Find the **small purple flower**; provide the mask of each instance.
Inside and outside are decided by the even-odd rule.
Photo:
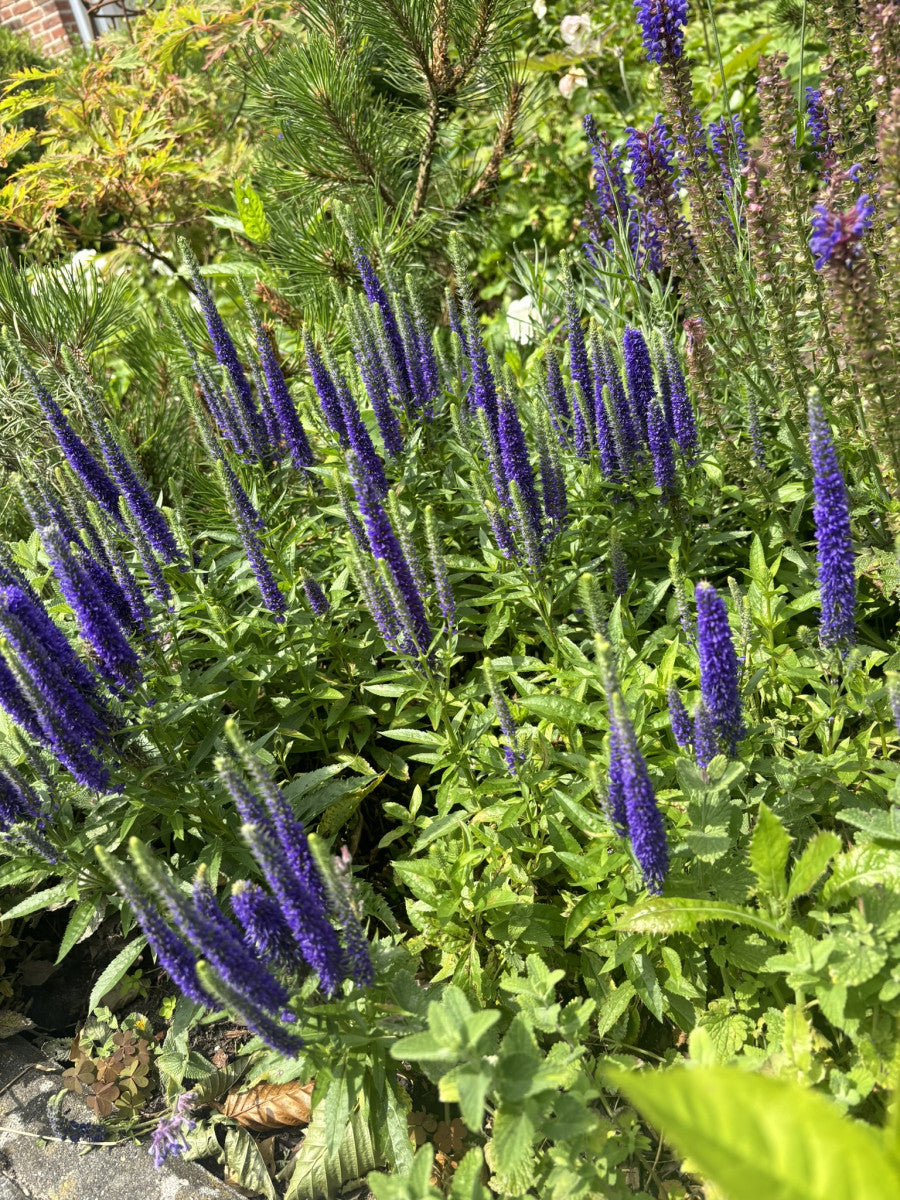
[[[857,199],[852,208],[843,213],[830,211],[822,204],[818,204],[813,208],[812,233],[809,243],[810,249],[815,257],[815,268],[820,271],[828,264],[850,271],[863,252],[863,236],[870,226],[874,212],[874,205],[868,194],[862,194]]]
[[[62,410],[41,382],[22,353],[17,351],[17,360],[47,421],[76,476],[80,479],[91,496],[120,524],[119,503],[119,489],[71,426]]]
[[[688,749],[694,741],[694,732],[693,725],[681,699],[679,692],[674,685],[668,688],[667,696],[671,727],[677,746],[683,750]]]
[[[240,881],[234,888],[231,901],[234,913],[243,931],[244,939],[266,964],[279,969],[296,969],[298,952],[296,943],[276,901],[258,885]]]
[[[814,397],[809,400],[809,440],[813,471],[813,513],[817,544],[818,584],[821,600],[820,642],[824,647],[849,646],[855,642],[856,583],[848,497],[845,484],[821,401]]]
[[[689,7],[688,0],[635,0],[634,5],[640,27],[648,61],[658,64],[672,64],[683,56],[684,28],[688,20]]]
[[[735,174],[748,163],[748,155],[743,127],[740,118],[736,113],[727,117],[723,116],[709,124],[708,131],[713,157],[718,165],[723,182],[729,191],[733,186]]]
[[[805,87],[806,123],[811,142],[825,154],[830,154],[834,145],[828,114],[820,88]]]
[[[739,667],[724,602],[709,583],[701,581],[695,589],[697,612],[697,641],[702,699],[724,751],[733,756],[744,731],[739,683]]]
[[[188,1093],[178,1097],[172,1116],[161,1118],[151,1138],[150,1153],[155,1167],[159,1169],[169,1157],[179,1156],[190,1148],[186,1135],[195,1128],[196,1122],[189,1118],[190,1107],[194,1093]]]

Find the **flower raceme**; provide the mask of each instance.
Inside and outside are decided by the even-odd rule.
[[[245,823],[243,834],[260,868],[265,886],[239,882],[234,888],[229,913],[215,893],[201,867],[190,893],[183,892],[138,839],[132,839],[129,846],[134,868],[125,866],[99,847],[100,861],[131,907],[158,960],[186,996],[210,1009],[225,1007],[273,1049],[292,1058],[304,1043],[295,1029],[297,1015],[290,1009],[290,986],[305,969],[316,971],[322,991],[333,995],[346,979],[365,987],[373,981],[372,967],[344,860],[337,868],[315,851],[282,792],[255,761],[232,725],[227,731],[242,771],[233,761],[220,760],[218,770]]]
[[[634,6],[640,27],[648,61],[658,64],[675,62],[683,56],[684,28],[687,23],[689,7],[688,0],[635,0]]]
[[[825,647],[843,646],[847,649],[855,640],[856,585],[849,505],[845,482],[839,465],[830,430],[821,402],[816,396],[809,400],[809,441],[813,472],[813,513],[817,545],[818,583],[821,601],[820,642]]]
[[[733,756],[744,731],[739,683],[739,666],[730,629],[726,607],[714,588],[708,582],[700,582],[695,589],[697,616],[697,643],[700,668],[701,696],[722,751]]]

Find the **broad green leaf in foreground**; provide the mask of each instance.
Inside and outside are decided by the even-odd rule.
[[[881,1200],[900,1195],[900,1161],[889,1153],[880,1131],[845,1117],[830,1100],[793,1082],[748,1073],[734,1067],[711,1067],[637,1073],[610,1071],[606,1074],[704,1178],[722,1189],[728,1200]]]

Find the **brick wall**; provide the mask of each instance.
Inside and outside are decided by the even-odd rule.
[[[0,24],[21,32],[29,34],[36,46],[49,55],[59,54],[80,42],[76,25],[67,0],[0,0]]]

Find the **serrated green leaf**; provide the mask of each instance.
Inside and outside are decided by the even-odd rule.
[[[458,1104],[464,1122],[469,1130],[476,1132],[481,1130],[484,1118],[484,1108],[487,1091],[492,1079],[492,1071],[488,1063],[476,1061],[461,1064],[442,1076],[439,1082],[439,1097],[442,1102]]]
[[[369,1173],[381,1166],[367,1122],[359,1110],[351,1113],[345,1127],[344,1134],[336,1153],[329,1156],[326,1148],[324,1124],[315,1110],[299,1152],[290,1165],[291,1174],[284,1200],[335,1200],[350,1183],[364,1180]]]
[[[707,1066],[630,1074],[620,1071],[607,1071],[608,1077],[692,1164],[692,1168],[734,1200],[879,1200],[900,1194],[900,1165],[888,1154],[879,1131],[846,1117],[828,1099],[789,1080],[755,1075],[737,1068]]]
[[[888,812],[849,808],[841,811],[837,814],[839,820],[851,825],[879,841],[886,842],[892,845],[900,845],[900,805],[893,805]]]
[[[550,720],[560,728],[566,730],[577,728],[601,728],[606,718],[606,706],[598,704],[589,704],[567,697],[551,695],[535,694],[520,697],[517,703],[527,711],[541,718]]]
[[[664,897],[650,898],[637,904],[616,922],[616,928],[629,931],[665,934],[680,932],[692,933],[703,923],[711,921],[724,921],[751,927],[777,940],[789,941],[788,935],[772,922],[762,917],[750,909],[727,902]]]
[[[826,831],[822,831],[814,836],[804,849],[793,869],[787,894],[788,898],[792,900],[810,891],[841,847],[841,840],[836,834]]]
[[[507,1185],[514,1195],[519,1195],[526,1191],[532,1182],[534,1163],[533,1146],[536,1129],[530,1114],[526,1111],[505,1109],[501,1107],[495,1114],[492,1129],[492,1137],[486,1148],[487,1159],[495,1174]]]
[[[760,895],[782,900],[786,893],[785,871],[789,854],[791,839],[780,820],[764,803],[760,803],[759,816],[749,845],[749,858],[751,867],[757,879],[757,888]]]

